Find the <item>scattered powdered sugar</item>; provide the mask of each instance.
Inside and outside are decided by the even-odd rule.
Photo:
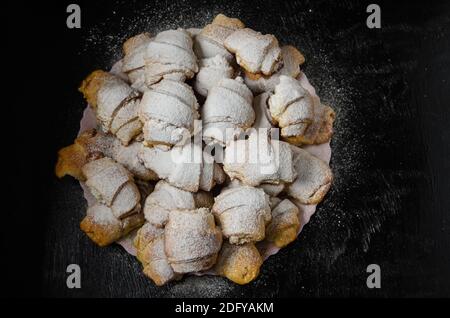
[[[170,286],[167,290],[167,293],[163,296],[172,298],[185,297],[196,297],[209,298],[226,297],[232,291],[234,287],[234,283],[220,277],[216,276],[204,276],[200,278],[195,276],[187,276],[182,280],[172,284]]]
[[[97,54],[98,64],[103,68],[109,68],[118,60],[122,57],[122,44],[129,38],[143,32],[148,32],[153,36],[162,31],[181,28],[187,29],[192,28],[200,28],[211,22],[217,14],[222,13],[232,17],[236,17],[240,16],[240,9],[238,5],[231,3],[223,3],[205,2],[194,10],[189,0],[177,2],[165,1],[165,11],[161,10],[151,2],[135,2],[131,6],[128,1],[118,4],[123,6],[121,11],[128,11],[128,17],[120,17],[114,14],[110,15],[99,23],[95,25],[90,26],[86,40],[82,49],[85,52],[102,52],[102,54]]]
[[[364,105],[355,105],[352,100],[356,93],[352,88],[351,83],[340,72],[335,58],[328,53],[321,40],[301,32],[291,32],[287,34],[282,28],[280,34],[276,34],[281,44],[291,44],[297,46],[305,55],[307,62],[304,70],[309,76],[323,102],[333,108],[336,112],[335,133],[332,140],[333,156],[331,164],[335,177],[330,195],[334,192],[340,192],[342,197],[348,192],[348,185],[365,182],[357,176],[364,152],[368,150],[354,134],[356,122],[354,114],[357,107]],[[99,25],[91,27],[83,49],[99,60],[95,63],[106,70],[122,57],[122,43],[130,37],[142,32],[147,31],[154,35],[158,32],[168,29],[200,27],[212,21],[215,15],[221,12],[231,17],[240,17],[239,6],[227,5],[206,4],[201,10],[192,10],[188,1],[176,4],[171,2],[167,2],[167,9],[163,12],[153,8],[151,3],[140,4],[133,9],[134,14],[133,18],[121,18],[116,30],[112,31],[106,26],[117,20],[113,17],[107,19]],[[186,277],[181,281],[171,285],[165,291],[167,297],[175,297],[192,295],[206,297],[218,297],[226,295],[233,290],[233,284],[219,277],[206,276],[201,279],[194,277]],[[309,146],[304,149],[329,163],[330,157],[329,143],[322,146]],[[310,216],[314,213],[316,205],[304,206],[302,213],[302,226],[309,221]],[[345,213],[340,204],[332,204],[335,211],[331,217],[342,220],[339,224],[344,223]],[[92,112],[88,107],[81,122],[82,126],[80,131],[89,126],[95,126],[84,118],[92,118]],[[327,221],[320,217],[316,222],[323,223]],[[89,191],[85,191],[85,196],[89,201]],[[251,27],[251,21],[245,21]]]

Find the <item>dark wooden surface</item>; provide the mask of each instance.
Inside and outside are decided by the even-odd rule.
[[[27,54],[28,70],[33,72],[33,78],[16,84],[23,85],[23,97],[36,90],[31,103],[26,104],[32,115],[24,119],[29,126],[21,132],[19,144],[15,144],[19,170],[11,178],[15,208],[4,213],[12,219],[3,229],[3,246],[7,252],[9,295],[76,297],[221,297],[412,296],[450,296],[450,10],[447,1],[417,2],[378,2],[382,10],[382,29],[366,28],[366,1],[255,1],[242,2],[182,1],[111,1],[79,2],[82,9],[82,30],[70,30],[65,27],[65,2],[38,8],[38,23],[29,36],[33,54]],[[219,12],[240,18],[251,28],[276,35],[282,44],[295,44],[307,58],[304,70],[322,99],[337,110],[331,165],[337,179],[326,199],[295,242],[264,263],[260,277],[249,285],[238,286],[218,277],[193,277],[159,288],[143,276],[139,263],[119,246],[98,248],[80,231],[78,225],[85,212],[85,204],[79,184],[71,178],[57,180],[52,173],[57,149],[71,143],[77,132],[85,103],[76,89],[83,77],[96,68],[108,69],[120,55],[120,45],[125,38],[145,30],[153,32],[166,28],[200,26]],[[372,263],[380,264],[382,272],[382,289],[372,291],[366,287],[366,266]],[[82,273],[82,289],[68,289],[65,285],[67,264],[79,263]],[[14,105],[21,111],[19,98]]]

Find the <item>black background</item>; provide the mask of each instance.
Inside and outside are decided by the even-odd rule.
[[[21,3],[7,11],[7,52],[13,56],[4,59],[5,75],[11,85],[4,98],[5,122],[11,124],[4,139],[12,150],[12,163],[5,166],[7,177],[4,217],[2,223],[2,264],[8,286],[1,291],[9,296],[82,297],[289,297],[346,296],[429,297],[450,296],[450,5],[445,1],[414,2],[410,1],[378,2],[382,11],[382,29],[368,29],[365,23],[367,2],[352,1],[218,1],[77,1],[82,10],[82,28],[70,30],[66,27],[66,2],[36,4],[33,9]],[[77,90],[79,83],[88,73],[97,68],[108,69],[119,56],[123,39],[142,31],[156,32],[165,28],[199,26],[219,12],[240,18],[250,27],[265,33],[275,34],[282,44],[295,44],[308,59],[303,69],[325,103],[329,103],[337,112],[331,164],[336,180],[331,190],[313,218],[294,243],[264,263],[260,277],[249,285],[238,286],[218,277],[187,278],[160,288],[144,277],[137,261],[118,246],[98,248],[79,230],[78,225],[84,214],[85,204],[79,184],[71,178],[57,179],[53,173],[57,150],[71,143],[78,132],[80,119],[85,103]],[[382,274],[382,288],[374,291],[366,287],[366,266],[372,263],[380,264]],[[79,263],[82,273],[82,289],[68,289],[65,285],[67,264]]]

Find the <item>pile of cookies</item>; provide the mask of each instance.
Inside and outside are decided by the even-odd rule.
[[[302,225],[298,207],[320,203],[331,186],[332,174],[328,164],[301,148],[307,145],[315,145],[329,142],[333,131],[334,111],[321,103],[318,97],[302,84],[300,66],[304,61],[303,55],[293,46],[281,46],[273,35],[265,35],[244,26],[241,21],[220,14],[202,29],[181,29],[164,31],[152,37],[149,33],[138,34],[123,43],[124,55],[116,72],[94,71],[82,83],[80,88],[96,118],[97,128],[82,132],[71,145],[60,150],[56,167],[57,176],[71,175],[87,187],[96,202],[89,206],[80,226],[90,239],[101,247],[133,235],[137,258],[142,264],[144,274],[160,286],[190,273],[205,273],[221,275],[239,284],[245,284],[257,278],[263,261],[262,248],[269,245],[281,248],[296,239]]]

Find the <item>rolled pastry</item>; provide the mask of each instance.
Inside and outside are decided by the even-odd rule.
[[[269,198],[262,189],[246,186],[241,186],[223,190],[215,199],[215,203],[212,209],[213,213],[219,221],[221,226],[224,237],[228,237],[230,244],[241,244],[249,242],[255,242],[263,240],[265,236],[265,228],[271,219],[271,212],[269,204]]]
[[[282,138],[290,143],[297,145],[304,143],[306,141],[305,134],[308,128],[314,119],[314,102],[309,92],[301,86],[299,82],[295,79],[287,76],[282,75],[280,78],[280,82],[275,88],[275,92],[268,100],[270,114],[274,122],[276,122],[281,129],[281,134]]]
[[[241,245],[230,244],[225,241],[220,252],[215,269],[218,274],[225,277],[234,282],[241,285],[249,283],[259,275],[260,268],[263,262],[263,260],[258,250],[253,243],[249,243]]]
[[[145,92],[141,101],[139,115],[141,120],[144,124],[143,130],[144,134],[144,140],[146,145],[155,145],[159,144],[171,146],[178,144],[184,144],[194,132],[194,120],[198,118],[198,104],[192,88],[188,85],[181,82],[170,80],[163,80],[153,85]]]
[[[272,219],[267,228],[266,229],[266,240],[274,243],[277,247],[281,248],[287,245],[296,239],[297,235],[300,228],[299,211],[296,205],[294,205],[289,199],[285,199],[273,206],[272,209]]]
[[[225,46],[230,52],[235,53],[237,63],[247,72],[253,74],[253,76],[265,75],[269,76],[280,68],[282,64],[281,50],[277,40],[274,35],[268,34],[265,35],[248,28],[236,30],[225,39],[224,44]]]
[[[300,66],[304,63],[305,59],[301,52],[294,47],[289,45],[281,47],[281,54],[283,62],[281,69],[269,76],[256,76],[256,77],[252,74],[246,72],[244,78],[245,84],[251,89],[253,93],[258,94],[269,91],[273,91],[275,87],[279,82],[280,75],[283,75],[295,78],[300,74]]]
[[[219,165],[214,162],[214,158],[206,152],[202,150],[201,146],[193,143],[179,147],[177,146],[167,150],[156,147],[148,147],[142,146],[139,155],[140,159],[147,168],[155,172],[160,178],[181,189],[192,192],[196,192],[199,190],[209,191],[218,183],[222,183],[225,179],[223,171]]]
[[[324,105],[319,102],[314,107],[314,118],[312,123],[308,127],[302,139],[302,144],[321,144],[329,141],[333,134],[333,124],[336,116],[334,111],[331,107]]]
[[[111,158],[121,164],[134,175],[135,178],[145,181],[154,180],[159,180],[158,175],[151,170],[145,167],[143,163],[139,160],[138,155],[140,151],[141,147],[141,142],[135,141],[131,143],[127,146],[123,146],[117,139],[114,139],[112,143],[111,152]]]
[[[100,246],[105,246],[110,244],[125,236],[134,229],[140,227],[144,222],[144,217],[143,213],[140,213],[140,205],[136,206],[133,212],[122,218],[117,218],[111,208],[103,204],[98,203],[88,208],[86,217],[81,221],[80,226],[81,230],[85,232],[91,240]]]
[[[110,158],[105,157],[97,160],[92,161],[83,166],[82,171],[86,179],[86,185],[99,203],[103,204],[111,208],[112,214],[119,219],[123,218],[134,212],[138,205],[140,210],[140,192],[136,185],[130,172],[121,165]]]
[[[170,30],[161,32],[152,40],[146,45],[145,62],[145,77],[147,86],[153,85],[164,78],[184,81],[186,79],[192,78],[198,70],[197,59],[192,49],[193,43],[192,39],[189,33],[182,29]]]
[[[206,100],[202,108],[203,132],[203,138],[206,143],[218,143],[223,146],[230,140],[244,131],[252,125],[255,119],[255,113],[252,107],[253,95],[243,82],[242,78],[239,77],[235,79],[223,79],[215,86],[210,89]]]
[[[322,201],[322,200],[328,191],[332,183],[333,177],[330,167],[322,160],[310,154],[306,151],[298,147],[292,146],[292,149],[294,153],[294,167],[297,172],[297,177],[295,181],[287,187],[287,194],[294,199],[296,203],[305,204],[316,204]]]
[[[233,67],[229,63],[224,57],[220,55],[215,55],[217,56],[205,59],[201,59],[199,62],[199,71],[195,77],[194,88],[197,93],[205,97],[207,96],[208,92],[213,86],[217,85],[220,80],[224,78],[233,78],[235,73]]]
[[[165,181],[161,180],[156,185],[154,190],[146,199],[144,207],[144,214],[147,221],[154,226],[159,227],[164,227],[169,219],[169,211],[186,209],[190,210],[195,209],[196,205],[193,193],[176,188]]]
[[[145,223],[139,230],[134,240],[134,245],[137,252],[136,256],[143,266],[143,271],[146,276],[153,280],[157,286],[161,286],[173,280],[180,279],[182,275],[175,273],[169,263],[164,250],[164,231],[162,228],[158,228],[149,223]]]
[[[122,72],[127,74],[132,87],[142,92],[146,90],[145,75],[145,56],[147,47],[151,40],[151,37],[149,33],[142,33],[128,39],[123,45],[124,57],[122,61]]]
[[[135,137],[142,132],[142,124],[139,120],[138,112],[139,104],[139,94],[120,78],[107,72],[98,70],[91,73],[82,83],[79,89],[95,112],[96,116],[101,128],[104,133],[113,133],[125,146]]]
[[[244,28],[244,24],[239,20],[235,18],[230,18],[222,14],[218,14],[214,19],[211,24],[206,25],[195,37],[194,48],[195,53],[200,59],[211,58],[217,55],[223,56],[228,62],[232,63],[234,59],[233,55],[224,47],[224,42],[226,38],[236,30]]]
[[[189,210],[171,211],[169,215],[169,220],[165,229],[165,250],[169,263],[175,272],[180,273],[197,272],[211,268],[215,264],[222,242],[222,236],[220,231],[215,224],[214,217],[208,208],[201,208],[194,210]]]
[[[60,178],[67,174],[83,182],[85,178],[81,170],[84,165],[89,162],[104,157],[109,157],[121,164],[133,174],[135,178],[145,181],[154,180],[159,180],[158,176],[152,171],[146,168],[138,159],[138,153],[142,144],[136,141],[132,142],[128,146],[124,146],[118,139],[111,135],[106,135],[93,129],[84,132],[77,137],[72,145],[60,149],[58,153],[58,160],[55,169],[56,175]]]
[[[224,166],[224,170],[231,179],[238,179],[247,185],[253,186],[257,186],[264,183],[272,184],[289,183],[295,179],[296,173],[293,167],[292,152],[290,145],[287,143],[269,138],[265,133],[258,132],[255,130],[249,135],[248,139],[232,141],[229,142],[225,150]]]
[[[333,132],[333,124],[335,117],[335,112],[331,107],[321,104],[320,99],[316,96],[313,97],[314,103],[314,113],[313,120],[306,130],[301,138],[302,144],[321,144],[327,142],[331,139]],[[271,92],[264,92],[254,98],[253,106],[255,111],[256,117],[253,127],[258,129],[265,128],[268,130],[276,126],[276,122],[272,118],[270,114],[268,102],[271,95]],[[272,77],[278,77],[275,85],[279,83],[278,72],[272,75]],[[294,138],[287,138],[287,141],[292,142]],[[302,74],[299,75],[301,78]]]
[[[112,136],[99,133],[93,129],[84,132],[77,137],[72,145],[63,148],[58,151],[58,159],[55,168],[55,173],[58,178],[61,178],[66,175],[69,175],[81,181],[86,180],[82,172],[82,167],[90,161],[101,158],[111,150],[109,150],[114,138]]]

